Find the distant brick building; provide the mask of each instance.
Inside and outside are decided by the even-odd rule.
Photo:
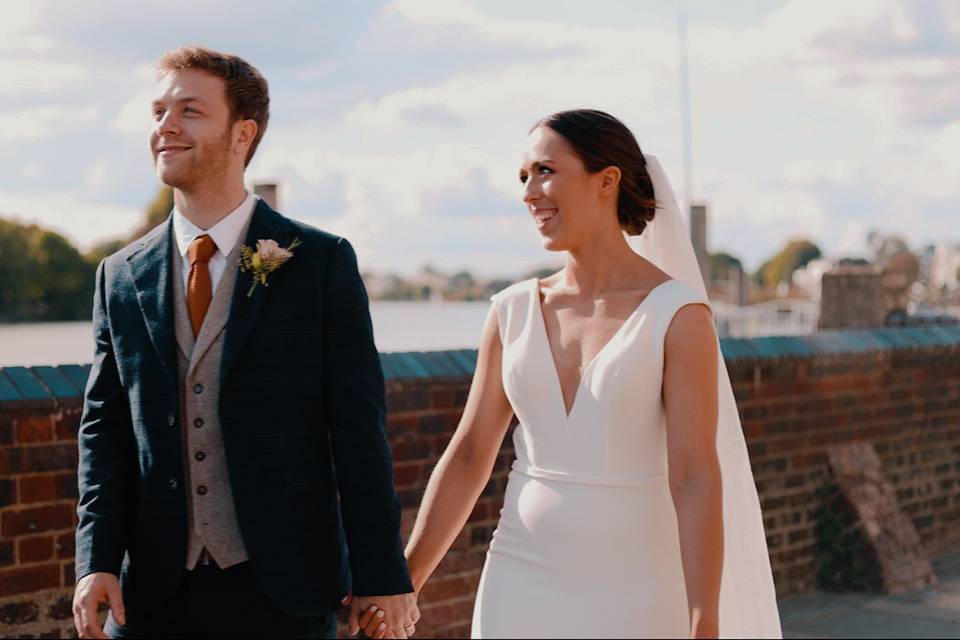
[[[871,328],[883,326],[887,311],[883,306],[882,272],[880,268],[873,265],[852,265],[837,267],[823,274],[821,282],[821,305],[818,325],[820,329],[857,328]]]

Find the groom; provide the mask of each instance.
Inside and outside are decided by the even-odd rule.
[[[419,617],[399,537],[400,508],[393,486],[391,454],[386,440],[383,378],[355,255],[348,241],[287,219],[244,190],[243,174],[267,126],[269,101],[266,80],[240,57],[188,46],[161,57],[150,144],[158,177],[174,189],[174,210],[167,222],[99,265],[94,310],[96,349],[79,433],[80,463],[74,618],[80,637],[335,637],[337,607],[351,602],[351,632],[356,630],[357,613],[377,604],[394,636],[407,637]],[[97,605],[108,602],[111,611],[104,631],[99,628]]]

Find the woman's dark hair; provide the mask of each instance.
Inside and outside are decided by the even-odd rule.
[[[653,220],[656,208],[654,188],[646,167],[646,161],[634,136],[624,124],[614,117],[602,111],[586,109],[578,109],[559,112],[546,117],[535,124],[531,131],[542,126],[547,127],[562,136],[572,147],[589,173],[596,173],[610,166],[617,166],[621,172],[617,205],[618,217],[621,227],[630,235],[641,235],[647,224]]]

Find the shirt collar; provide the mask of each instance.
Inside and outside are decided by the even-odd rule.
[[[190,243],[199,236],[205,234],[210,236],[216,245],[218,251],[225,256],[229,254],[239,240],[239,236],[253,212],[258,197],[248,192],[247,196],[239,206],[212,227],[206,230],[201,229],[182,214],[175,207],[173,211],[173,225],[176,244],[181,256],[186,256]]]

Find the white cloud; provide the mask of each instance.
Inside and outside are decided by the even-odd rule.
[[[48,136],[59,130],[75,127],[83,127],[88,126],[96,120],[99,112],[96,106],[44,106],[34,107],[11,113],[0,112],[0,139],[15,140],[27,140],[43,138]]]
[[[340,210],[312,221],[345,234],[384,266],[412,261],[400,240],[435,234],[454,249],[423,241],[420,251],[473,260],[481,272],[497,250],[517,261],[539,257],[539,244],[503,245],[478,230],[506,229],[506,234],[523,234],[516,176],[517,157],[531,122],[555,110],[581,106],[602,108],[622,118],[636,133],[643,149],[659,156],[682,198],[679,79],[676,33],[654,21],[586,27],[574,19],[552,21],[549,12],[534,20],[507,19],[488,3],[459,0],[398,0],[385,8],[394,41],[418,43],[409,60],[424,66],[418,81],[401,86],[370,77],[371,61],[363,60],[364,73],[350,78],[351,56],[390,56],[392,42],[359,40],[348,56],[300,60],[302,67],[264,67],[274,93],[273,122],[248,175],[276,177],[301,210],[286,212],[311,219],[310,196]],[[734,24],[693,21],[689,33],[693,102],[695,196],[712,207],[712,245],[733,251],[751,265],[775,252],[788,236],[807,235],[837,252],[854,252],[862,229],[889,226],[920,243],[925,235],[950,233],[942,202],[960,201],[960,161],[960,3],[919,3],[871,0],[792,0],[761,19]],[[57,90],[63,110],[89,82],[94,68],[77,66],[56,46],[40,54],[23,43],[45,37],[41,21],[24,13],[15,27],[0,26],[0,37],[16,33],[23,61],[0,56],[0,94],[22,100],[0,117],[0,136],[24,144],[62,130],[63,112],[42,112],[32,93]],[[105,118],[89,124],[105,144],[122,140],[90,162],[76,198],[91,204],[122,186],[112,170],[150,128],[153,67],[133,60],[96,71],[98,83],[107,72],[112,93],[97,106]],[[435,193],[470,194],[478,178],[504,203],[516,201],[516,209],[440,222],[424,206]],[[288,114],[289,101],[328,82],[352,104],[340,113]],[[495,65],[456,65],[460,39],[475,49],[497,53]],[[431,81],[432,56],[443,57],[444,71]],[[584,7],[596,26],[603,3]],[[98,5],[105,16],[128,9]],[[862,213],[865,197],[878,209]],[[240,38],[230,48],[245,51]],[[303,68],[322,69],[306,77]],[[283,182],[296,179],[300,191]]]
[[[81,250],[87,250],[98,241],[106,237],[129,235],[142,221],[143,213],[139,209],[91,200],[78,193],[23,194],[0,190],[0,215],[15,218],[28,223],[35,223],[59,232],[77,244]]]
[[[79,65],[68,63],[29,58],[0,57],[0,96],[14,96],[38,93],[47,93],[57,90],[63,90],[75,85],[89,76],[88,72]]]

